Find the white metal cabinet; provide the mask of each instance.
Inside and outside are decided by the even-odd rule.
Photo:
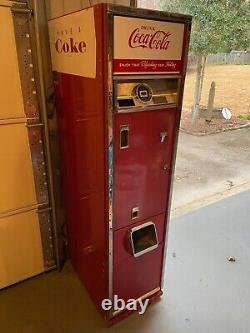
[[[18,4],[12,1],[0,0],[0,20],[1,24],[0,37],[0,99],[0,289],[55,267],[56,263],[50,197],[45,142],[45,132],[43,120],[40,113],[38,95],[37,74],[35,68],[35,57],[30,11],[25,4]]]

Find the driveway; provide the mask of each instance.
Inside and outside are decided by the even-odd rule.
[[[244,128],[206,136],[194,136],[180,132],[179,139],[172,200],[172,216],[180,215],[189,211],[228,196],[250,188],[250,128]]]

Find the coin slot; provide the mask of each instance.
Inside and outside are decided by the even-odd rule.
[[[122,108],[135,106],[134,100],[131,98],[127,98],[129,99],[119,99],[118,102],[119,107]]]
[[[139,208],[138,207],[134,207],[133,209],[132,207],[131,219],[135,219],[138,218],[139,212]]]
[[[125,149],[129,147],[129,127],[127,126],[122,126],[120,130],[120,149]]]

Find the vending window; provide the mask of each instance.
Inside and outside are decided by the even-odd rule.
[[[156,229],[155,224],[152,222],[148,222],[139,226],[132,228],[130,232],[130,237],[133,253],[134,256],[137,257],[142,255],[158,247],[158,241]]]

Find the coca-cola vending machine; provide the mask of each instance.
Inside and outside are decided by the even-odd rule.
[[[100,4],[95,6],[54,19],[49,22],[52,63],[54,73],[62,164],[62,175],[68,231],[70,259],[77,273],[103,317],[110,323],[117,321],[126,316],[144,300],[152,301],[162,294],[163,279],[172,182],[186,68],[191,22],[190,16],[104,4]],[[117,308],[114,302],[115,296],[124,301],[128,308]]]

